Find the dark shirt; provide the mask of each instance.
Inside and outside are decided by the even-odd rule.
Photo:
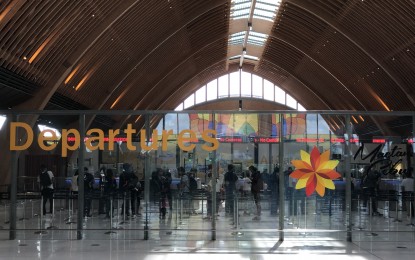
[[[362,183],[362,187],[365,188],[376,188],[380,177],[380,173],[378,171],[372,170],[370,172],[363,176]]]
[[[88,172],[85,172],[84,175],[84,189],[87,193],[88,192],[92,191],[94,182],[94,178],[92,174]]]
[[[115,178],[107,178],[106,176],[104,186],[104,191],[106,194],[110,194],[116,191],[116,184],[117,186]]]
[[[224,182],[225,180],[225,186],[226,190],[234,190],[236,186],[236,182],[238,179],[237,175],[233,171],[229,171],[225,173]]]

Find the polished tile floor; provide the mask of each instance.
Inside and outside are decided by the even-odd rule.
[[[265,200],[263,204],[263,215],[261,221],[252,221],[253,209],[251,202],[241,201],[239,207],[238,226],[232,216],[226,216],[222,204],[216,223],[216,240],[212,242],[212,222],[206,219],[206,201],[196,201],[194,207],[197,214],[188,215],[178,210],[180,203],[175,202],[173,211],[168,213],[166,219],[160,219],[155,205],[149,206],[148,223],[148,240],[144,240],[145,215],[134,218],[125,219],[116,211],[112,221],[97,213],[96,206],[93,217],[85,219],[83,226],[83,240],[76,240],[76,219],[65,202],[57,202],[54,216],[48,215],[40,220],[39,214],[39,200],[21,200],[18,205],[17,240],[8,240],[8,203],[0,204],[0,259],[126,259],[205,259],[214,257],[220,259],[295,259],[307,257],[314,259],[387,259],[414,259],[415,251],[415,230],[404,211],[393,211],[396,207],[383,204],[378,207],[383,216],[369,216],[363,206],[354,210],[351,217],[353,230],[352,235],[353,243],[346,242],[346,229],[342,201],[332,201],[328,209],[327,204],[314,200],[305,201],[306,208],[298,206],[296,211],[287,206],[284,220],[285,230],[283,242],[279,242],[278,225],[278,216],[271,216]]]

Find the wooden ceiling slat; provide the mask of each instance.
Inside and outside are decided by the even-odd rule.
[[[238,69],[238,64],[230,63],[227,71],[226,64],[229,24],[230,0],[195,0],[141,1],[124,5],[119,1],[106,0],[98,1],[20,1],[21,5],[4,23],[0,20],[0,66],[42,86],[51,83],[69,68],[78,68],[69,83],[58,88],[58,93],[89,108],[108,108],[124,92],[115,109],[158,109],[173,108],[202,83]],[[278,85],[289,93],[308,109],[353,109],[386,110],[382,103],[394,110],[414,110],[415,52],[415,5],[413,1],[403,0],[398,3],[388,0],[367,1],[355,0],[283,0],[261,58],[254,67],[245,62],[242,68],[262,76]],[[100,29],[105,33],[91,36],[115,9],[127,8],[110,27]],[[4,0],[0,4],[0,15],[10,3],[17,1]],[[72,87],[83,81],[82,87],[76,92]],[[86,39],[89,45],[87,49],[83,44]],[[30,64],[27,60],[35,55]]]

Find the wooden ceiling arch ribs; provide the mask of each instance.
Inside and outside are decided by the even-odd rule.
[[[357,42],[358,40],[347,34],[342,30],[341,30],[339,26],[336,26],[337,22],[328,16],[324,17],[322,12],[312,11],[313,7],[306,2],[308,1],[295,0],[291,0],[288,4],[292,4],[306,12],[311,14],[323,21],[332,28],[338,32],[344,37],[346,38],[353,44],[369,57],[372,61],[384,71],[401,90],[415,107],[415,98],[408,94],[408,93],[399,80],[394,76],[392,74],[380,60],[382,60],[378,57],[376,57],[363,47]]]
[[[315,63],[325,71],[333,78],[350,93],[358,102],[365,110],[367,110],[361,101],[349,90],[343,82],[334,75],[327,69],[308,54],[305,51],[301,50],[300,49],[289,42],[285,40],[275,36],[276,35],[271,35],[271,37],[277,38],[277,39],[282,41],[291,46],[302,53]],[[140,101],[135,107],[134,109],[137,109],[141,103]],[[152,91],[155,87],[154,85],[150,91]],[[147,95],[151,92],[149,92],[145,95]],[[298,80],[297,76],[296,79]],[[315,93],[314,90],[313,93]]]
[[[220,3],[213,6],[212,6],[206,11],[196,16],[191,20],[190,20],[178,29],[166,37],[159,43],[156,46],[137,62],[115,87],[107,96],[99,106],[101,108],[102,108],[115,92],[129,77],[133,75],[133,73],[137,71],[136,70],[135,68],[139,66],[152,54],[158,49],[167,41],[178,33],[182,30],[187,28],[188,26],[207,13],[223,5],[223,3]],[[124,125],[126,120],[131,116],[127,116],[128,118],[124,120],[121,121],[120,126]],[[130,84],[129,84],[127,88],[130,89],[134,85]],[[138,104],[134,107],[133,111],[137,109],[139,104]],[[212,43],[207,43],[205,47],[210,45]],[[194,56],[193,55],[188,57],[190,58]],[[199,48],[197,52],[201,50]],[[218,40],[222,39],[223,38],[219,38]],[[214,42],[217,40],[213,41]]]
[[[13,1],[10,1],[10,2],[0,14],[0,31],[3,29],[4,25],[8,23],[17,12],[24,6],[27,1],[28,0],[17,0]]]
[[[362,107],[365,110],[367,110],[365,106],[356,95],[354,95],[352,91],[336,76],[332,73],[324,66],[314,58],[308,53],[305,51],[296,46],[292,43],[287,40],[272,34],[268,36],[270,37],[277,40],[282,42],[290,46],[294,49],[301,53],[316,64],[322,69],[329,75],[345,89]],[[286,71],[288,70],[283,69]]]
[[[198,49],[193,53],[192,53],[184,60],[182,60],[182,62],[178,64],[166,74],[162,77],[160,77],[159,81],[149,89],[148,90],[146,94],[137,103],[134,107],[134,110],[138,109],[142,103],[142,101],[152,94],[151,92],[155,91],[159,85],[164,80],[178,69],[183,65],[189,60],[196,57],[195,56],[200,52],[222,40],[222,41],[227,39],[227,35],[226,37],[216,39],[207,43],[203,47]],[[226,62],[227,58],[217,62],[218,63],[222,62]],[[149,106],[144,109],[148,109],[152,107]]]
[[[100,37],[110,29],[112,25],[124,15],[131,8],[137,3],[139,2],[139,0],[135,1],[129,1],[133,3],[126,8],[125,7],[127,1],[124,1],[122,5],[116,11],[112,13],[114,19],[108,19],[112,17],[107,17],[106,21],[108,22],[101,24],[100,28],[101,30],[97,30],[95,34],[93,34],[79,46],[73,55],[67,59],[71,64],[68,68],[64,68],[64,66],[60,66],[63,72],[59,73],[60,77],[51,78],[48,83],[41,88],[30,101],[22,104],[17,108],[22,109],[28,109],[43,110],[50,98],[64,81],[71,72],[75,64],[80,61],[87,51],[92,48],[94,44],[98,41]],[[39,102],[38,100],[42,100],[44,102]]]
[[[121,14],[118,14],[118,12],[114,12],[115,19],[113,20],[108,19],[108,24],[102,24],[103,30],[98,32],[97,35],[92,35],[89,39],[92,41],[86,44],[86,48],[74,59],[72,65],[63,72],[60,77],[56,76],[51,78],[47,84],[43,86],[40,90],[36,92],[33,98],[19,105],[16,109],[32,109],[43,110],[50,99],[59,87],[61,86],[72,70],[73,67],[83,56],[98,40],[112,25],[117,20],[132,7],[131,5],[128,9],[120,8]],[[28,121],[32,127],[37,120],[38,116],[34,116]],[[91,124],[93,120],[87,120]],[[132,1],[136,3],[140,1]],[[83,41],[86,43],[89,41]],[[127,1],[123,2],[126,3]]]

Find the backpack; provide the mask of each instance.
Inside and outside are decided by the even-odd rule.
[[[189,191],[193,191],[197,189],[197,182],[195,178],[193,177],[189,177]]]
[[[52,183],[51,179],[48,172],[50,171],[46,171],[42,173],[41,172],[39,179],[40,179],[40,183],[42,187],[47,187],[51,185]]]

